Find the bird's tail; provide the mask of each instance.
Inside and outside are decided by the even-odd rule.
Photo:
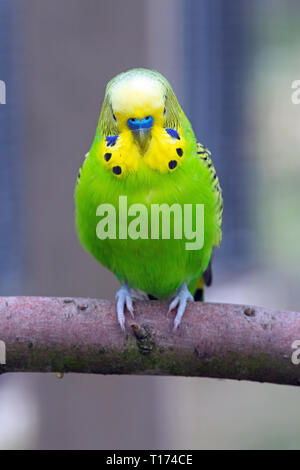
[[[197,301],[204,301],[204,281],[203,276],[202,274],[197,283],[197,285],[196,290],[194,294],[194,300]]]
[[[194,300],[197,301],[204,301],[204,287],[206,286],[210,286],[212,283],[212,264],[211,259],[210,261],[207,268],[203,274],[199,279],[196,288],[194,295]]]

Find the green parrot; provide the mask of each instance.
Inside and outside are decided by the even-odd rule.
[[[209,285],[211,281],[211,257],[215,246],[220,246],[223,203],[219,182],[210,158],[210,153],[204,146],[197,142],[191,125],[180,106],[168,81],[159,72],[138,68],[118,75],[108,83],[98,125],[93,143],[79,172],[75,191],[76,223],[79,238],[83,246],[104,266],[113,272],[122,284],[116,295],[118,320],[121,328],[125,329],[125,308],[133,315],[133,300],[141,290],[151,299],[171,298],[169,312],[177,307],[174,323],[174,330],[179,326],[188,301],[203,300],[204,283]]]

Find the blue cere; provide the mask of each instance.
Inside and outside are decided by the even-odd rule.
[[[128,125],[131,130],[148,129],[150,129],[153,125],[153,120],[152,116],[147,116],[141,119],[133,118],[128,119]]]
[[[106,138],[105,139],[108,147],[111,146],[111,147],[114,146],[118,138],[118,135],[114,135],[116,136],[106,136]]]
[[[170,136],[179,140],[180,140],[180,137],[178,133],[175,129],[171,128],[167,128],[166,131]]]

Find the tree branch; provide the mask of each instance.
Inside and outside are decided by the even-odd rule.
[[[117,322],[114,302],[105,300],[60,298],[20,297],[0,298],[0,338],[6,345],[6,364],[1,366],[1,372],[70,372],[114,374],[174,375],[223,378],[300,385],[300,366],[292,364],[293,342],[300,339],[300,313],[279,311],[266,308],[237,305],[205,303],[198,302],[189,304],[178,331],[172,332],[173,314],[167,315],[167,303],[158,301],[136,302],[134,320],[127,314],[125,335],[121,330]]]

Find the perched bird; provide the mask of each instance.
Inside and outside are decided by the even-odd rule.
[[[211,258],[214,247],[220,245],[223,203],[218,179],[210,158],[210,153],[204,146],[197,142],[191,125],[180,106],[168,81],[158,72],[145,69],[132,69],[117,76],[108,83],[94,141],[79,173],[75,190],[76,224],[81,243],[98,261],[116,275],[122,286],[116,295],[118,320],[122,329],[125,328],[125,308],[133,315],[133,301],[136,289],[145,292],[150,299],[171,298],[169,310],[177,308],[174,324],[174,330],[179,326],[188,301],[203,299],[203,285],[211,282]],[[191,243],[191,237],[185,230],[185,217],[181,218],[178,208],[183,212],[187,206],[192,208],[202,204],[204,209],[202,222],[203,238],[201,245],[187,249],[187,243]],[[169,226],[164,234],[162,224],[153,236],[153,228],[150,222],[153,207],[163,208],[169,208]],[[125,196],[128,210],[126,217],[127,224],[135,220],[135,235],[130,237],[124,223],[124,213],[121,213],[120,202]],[[103,217],[106,208],[106,235],[97,233],[100,213]],[[198,220],[194,211],[189,213],[195,231]],[[142,228],[143,207],[149,212]],[[116,216],[108,217],[109,207],[113,208]],[[163,223],[164,215],[162,210],[159,220]],[[109,228],[109,219],[114,226]],[[175,234],[175,223],[179,231]]]

